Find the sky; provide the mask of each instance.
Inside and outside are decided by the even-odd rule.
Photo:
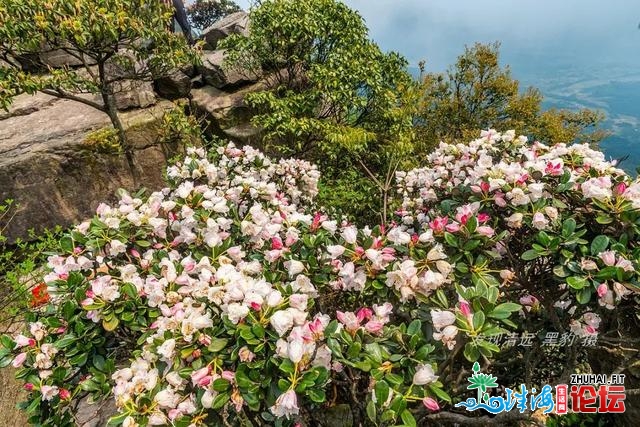
[[[544,68],[547,61],[552,60],[551,68],[566,64],[589,66],[594,63],[640,64],[640,31],[637,26],[640,21],[640,1],[625,0],[389,0],[345,0],[346,4],[359,11],[369,27],[371,37],[385,50],[399,51],[414,65],[422,59],[426,60],[428,68],[434,71],[444,71],[463,50],[465,45],[471,45],[475,42],[501,42],[504,60],[519,68]],[[250,2],[246,0],[239,0],[239,4],[246,8]]]

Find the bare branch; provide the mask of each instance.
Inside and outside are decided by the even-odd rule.
[[[61,89],[41,89],[40,91],[42,93],[60,98],[67,99],[82,103],[103,112],[106,112],[106,107],[96,102],[68,93]]]

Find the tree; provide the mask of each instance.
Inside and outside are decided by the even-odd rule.
[[[513,129],[532,138],[555,143],[570,143],[578,140],[582,142],[597,143],[607,135],[597,128],[604,117],[600,112],[586,109],[575,111],[553,109],[542,112],[541,105],[543,97],[539,90],[531,87],[521,93],[518,81],[512,78],[509,67],[501,67],[499,63],[499,44],[476,44],[472,47],[466,47],[465,51],[445,74],[429,73],[423,76],[422,83],[424,92],[418,129],[420,145],[417,150],[424,153],[441,141],[460,141],[472,138],[479,130],[488,128]]]
[[[131,165],[132,161],[123,126],[119,118],[115,102],[117,93],[127,87],[123,83],[130,80],[141,81],[150,80],[167,74],[172,69],[197,60],[196,50],[187,46],[183,38],[166,31],[173,13],[161,1],[125,0],[80,0],[76,1],[52,0],[45,2],[38,0],[0,0],[0,56],[4,61],[0,67],[0,106],[6,109],[17,94],[41,92],[58,97],[73,100],[100,110],[109,116]],[[36,59],[43,52],[62,51],[76,60],[79,66],[56,69],[41,66]],[[87,94],[98,94],[97,99]]]
[[[231,0],[197,0],[190,6],[189,6],[187,11],[189,19],[194,27],[202,30],[212,25],[212,24],[230,14],[240,11],[242,10],[236,3]]]
[[[382,184],[401,153],[409,147],[413,138],[413,109],[416,104],[412,98],[415,82],[407,71],[405,59],[396,53],[384,53],[368,37],[368,31],[361,16],[338,0],[268,0],[259,3],[251,12],[251,32],[248,37],[232,36],[221,43],[228,49],[228,62],[237,68],[265,72],[265,90],[249,95],[246,101],[257,111],[252,121],[264,130],[265,138],[270,147],[284,154],[299,156],[318,162],[327,181],[340,178],[346,168],[357,168],[363,174]],[[382,191],[385,186],[376,184]]]

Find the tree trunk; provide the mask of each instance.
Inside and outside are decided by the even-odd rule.
[[[105,83],[106,81],[104,62],[99,62],[98,67],[100,82],[102,86],[101,93],[106,112],[117,132],[119,141],[123,149],[134,183],[134,187],[138,186],[140,176],[136,167],[133,156],[133,147],[130,146],[127,140],[124,128],[118,114],[114,95],[112,92],[110,87]]]

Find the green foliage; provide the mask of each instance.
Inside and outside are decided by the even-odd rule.
[[[334,157],[343,154],[345,150],[370,150],[385,144],[393,145],[395,149],[412,139],[411,117],[402,98],[402,91],[411,87],[413,82],[406,70],[406,61],[396,53],[385,54],[367,37],[367,29],[361,17],[342,3],[332,0],[307,0],[301,1],[280,0],[262,2],[252,13],[251,34],[246,38],[235,35],[222,43],[230,49],[228,59],[232,65],[261,69],[268,74],[267,90],[248,96],[248,102],[259,112],[253,120],[266,131],[266,135],[282,152],[304,154],[318,147],[323,155]]]
[[[247,70],[262,71],[266,74],[266,90],[247,96],[247,101],[256,111],[253,121],[265,131],[266,142],[282,154],[295,155],[315,161],[323,171],[328,187],[345,187],[344,168],[333,168],[338,163],[354,165],[369,179],[381,181],[394,160],[410,150],[413,138],[413,117],[416,104],[416,85],[407,71],[405,59],[395,53],[384,54],[368,37],[367,29],[360,15],[336,0],[275,0],[262,2],[252,12],[251,34],[247,37],[233,36],[221,42],[228,50],[228,60],[231,65]],[[371,185],[352,189],[352,200],[365,198]],[[383,204],[374,200],[374,216],[378,218]],[[351,210],[353,216],[360,214]]]
[[[196,28],[201,29],[205,29],[226,16],[242,10],[233,0],[196,0],[192,5],[188,6],[187,11],[188,17],[192,25]]]
[[[474,138],[480,130],[489,128],[512,129],[533,139],[558,143],[571,143],[577,141],[597,144],[607,134],[597,128],[604,116],[599,112],[585,109],[576,112],[553,109],[541,112],[541,104],[543,97],[539,90],[531,87],[523,91],[519,91],[519,83],[511,75],[509,67],[501,67],[499,61],[499,44],[478,44],[465,48],[465,52],[459,56],[455,64],[444,74],[429,73],[423,76],[422,83],[424,92],[418,129],[420,145],[415,149],[418,154],[424,155],[440,141],[462,141]]]
[[[160,1],[124,0],[75,1],[55,0],[44,2],[37,0],[0,0],[0,56],[9,64],[0,68],[0,107],[7,108],[15,96],[21,93],[33,94],[38,91],[84,103],[108,114],[119,133],[120,140],[124,143],[125,139],[115,106],[115,95],[120,91],[124,80],[150,80],[165,75],[174,68],[197,61],[197,49],[188,47],[182,37],[167,31],[172,12]],[[21,62],[38,57],[43,52],[60,50],[79,61],[82,65],[77,68],[46,69],[37,61],[25,68]],[[94,100],[82,94],[100,94],[100,100]]]
[[[0,310],[2,314],[0,321],[4,321],[22,312],[32,302],[32,295],[30,291],[42,280],[44,274],[40,267],[45,262],[48,255],[58,247],[58,239],[62,231],[60,228],[45,230],[38,234],[30,229],[27,241],[19,240],[8,245],[6,238],[3,234],[18,208],[13,200],[7,200],[0,204]]]
[[[122,146],[118,138],[118,134],[116,130],[112,128],[102,128],[88,134],[82,144],[89,149],[100,153],[113,154],[122,152]]]
[[[174,108],[164,113],[161,120],[161,124],[159,128],[160,136],[159,142],[166,144],[186,143],[193,144],[199,144],[203,142],[202,126],[198,119],[194,116],[186,113],[184,104],[177,104]]]

